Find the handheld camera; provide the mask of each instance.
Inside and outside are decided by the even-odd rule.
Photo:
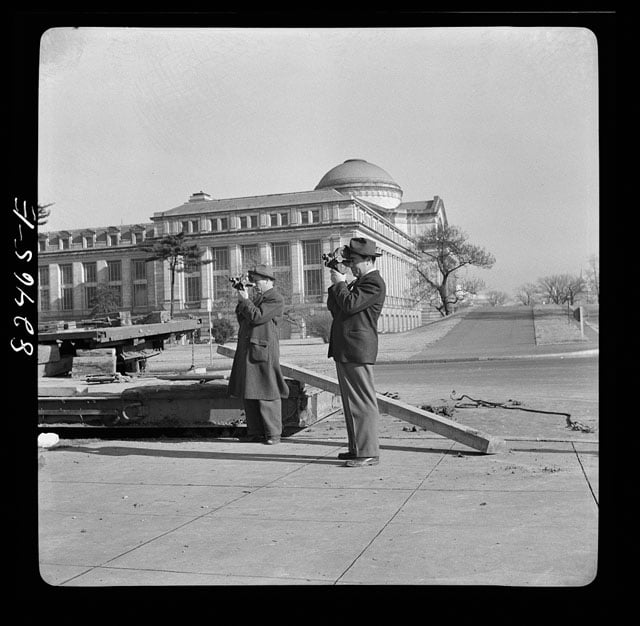
[[[239,291],[244,290],[248,287],[254,287],[255,283],[249,281],[246,277],[240,276],[230,277],[229,280],[231,283],[233,288]]]
[[[331,269],[334,269],[343,274],[345,274],[348,266],[345,263],[349,258],[345,253],[346,246],[342,246],[327,254],[321,255],[325,266]]]

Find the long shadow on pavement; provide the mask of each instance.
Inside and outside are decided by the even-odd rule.
[[[170,450],[147,448],[135,448],[123,446],[109,446],[98,448],[92,448],[81,446],[59,446],[49,450],[49,453],[62,452],[76,452],[94,455],[113,456],[142,456],[193,459],[263,461],[271,462],[302,463],[341,464],[344,462],[333,457],[281,453],[271,448],[263,453],[255,453],[211,452],[191,450]],[[385,445],[380,445],[381,450],[414,452],[443,455],[452,455],[479,456],[484,454],[477,451],[465,451],[431,448]],[[325,441],[306,440],[298,442],[291,441],[283,445],[304,444],[344,447],[344,444],[329,444]]]
[[[265,454],[212,452],[173,450],[175,451],[144,448],[118,447],[113,446],[98,448],[93,448],[71,446],[52,449],[48,452],[62,451],[83,453],[95,455],[114,456],[144,456],[174,458],[218,460],[235,460],[281,462],[317,463],[336,464],[336,459],[325,459],[321,456],[307,455],[291,455],[269,452]]]

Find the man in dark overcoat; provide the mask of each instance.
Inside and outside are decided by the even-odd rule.
[[[331,269],[332,286],[328,290],[327,306],[333,317],[331,329],[328,356],[334,358],[340,389],[348,437],[348,451],[338,455],[348,467],[359,467],[378,464],[379,460],[378,425],[379,415],[373,373],[378,351],[378,320],[386,297],[386,285],[375,265],[376,258],[382,255],[376,251],[375,242],[365,238],[352,238],[343,253],[345,263],[351,270],[356,279],[347,286],[346,275],[335,269]]]
[[[281,321],[284,308],[284,298],[274,287],[275,274],[269,265],[258,265],[249,272],[249,279],[255,283],[256,295],[251,299],[246,289],[239,289],[236,314],[239,325],[238,340],[229,381],[229,395],[242,399],[245,412],[248,438],[253,441],[262,441],[268,445],[280,443],[282,429],[281,411],[282,399],[288,397],[289,389],[280,368],[278,325]]]

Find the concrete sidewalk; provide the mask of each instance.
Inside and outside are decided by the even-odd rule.
[[[337,584],[432,585],[581,586],[593,581],[597,568],[598,488],[598,447],[596,442],[513,442],[508,453],[486,456],[436,436],[382,440],[382,464],[356,470],[344,467],[335,455],[344,448],[343,442],[309,436],[290,438],[277,447],[226,440],[75,441],[39,452],[40,575],[50,585],[79,586],[192,585],[332,585]]]

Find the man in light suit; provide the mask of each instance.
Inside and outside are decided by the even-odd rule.
[[[373,366],[377,358],[378,346],[377,322],[386,297],[386,285],[375,265],[375,259],[382,254],[376,252],[375,242],[364,238],[352,238],[343,251],[344,264],[349,266],[357,279],[347,286],[345,274],[331,268],[332,285],[328,292],[327,306],[333,317],[331,329],[328,356],[335,360],[348,436],[348,452],[339,454],[337,458],[346,459],[346,467],[362,467],[379,463],[378,425],[379,415],[373,375]]]
[[[289,397],[289,389],[280,368],[279,341],[277,326],[282,317],[284,306],[283,296],[274,289],[275,276],[271,266],[258,265],[249,272],[249,279],[254,282],[258,293],[252,299],[245,288],[239,290],[236,314],[239,324],[238,341],[229,381],[229,395],[243,399],[248,439],[272,445],[280,442],[282,427],[281,407],[283,398]]]

